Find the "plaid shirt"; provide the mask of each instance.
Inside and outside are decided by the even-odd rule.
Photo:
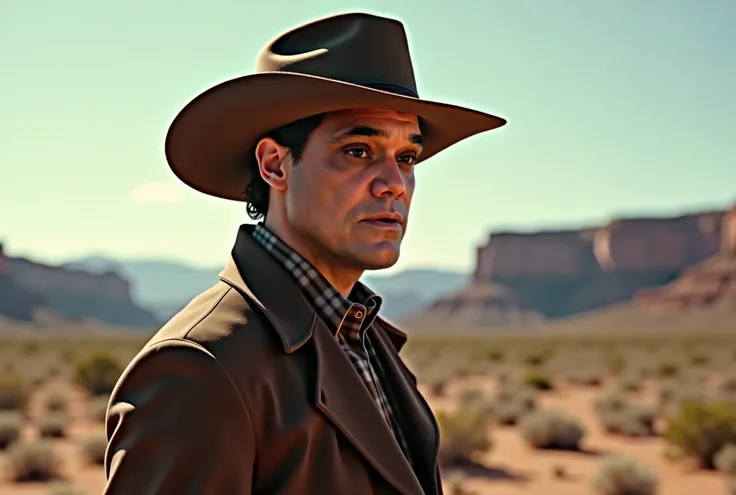
[[[308,262],[263,225],[259,222],[253,232],[253,238],[283,266],[293,277],[309,302],[340,343],[372,397],[403,452],[410,461],[408,446],[396,419],[395,413],[385,393],[382,385],[386,380],[366,331],[375,319],[381,304],[381,298],[358,281],[350,294],[351,299],[362,303],[350,301],[343,296]]]

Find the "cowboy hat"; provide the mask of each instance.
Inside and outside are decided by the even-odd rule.
[[[324,18],[293,29],[279,36],[266,46],[258,58],[256,72],[221,83],[197,96],[181,110],[172,123],[166,136],[165,151],[168,163],[176,176],[190,187],[206,194],[231,200],[248,201],[244,193],[249,179],[244,157],[266,133],[301,119],[326,112],[362,108],[383,108],[409,113],[419,117],[425,142],[419,162],[472,135],[499,127],[507,123],[503,118],[458,106],[419,99],[405,31],[402,23],[396,20],[363,13],[349,13]]]

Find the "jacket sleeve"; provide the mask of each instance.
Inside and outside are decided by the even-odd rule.
[[[255,444],[251,419],[242,395],[226,371],[211,354],[198,344],[182,340],[168,340],[155,345],[138,356],[121,377],[111,397],[106,422],[108,444],[105,460],[107,482],[104,495],[250,495],[252,491]]]

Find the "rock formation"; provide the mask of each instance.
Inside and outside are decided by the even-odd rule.
[[[473,326],[494,326],[567,316],[631,300],[644,289],[663,286],[673,281],[688,267],[703,261],[721,251],[736,252],[736,212],[709,211],[668,218],[618,218],[602,226],[572,230],[560,230],[529,233],[500,232],[491,234],[486,244],[477,248],[477,261],[473,281],[469,287],[453,296],[440,299],[420,314],[405,321],[412,329],[427,326],[445,330]]]
[[[115,273],[91,274],[81,270],[71,270],[66,268],[42,264],[22,257],[10,257],[5,254],[0,243],[0,314],[17,319],[31,319],[35,309],[43,307],[48,308],[61,315],[72,318],[90,318],[117,325],[135,327],[154,327],[157,323],[151,313],[138,307],[131,299],[129,283]]]
[[[532,324],[545,319],[542,315],[534,311],[521,309],[516,303],[508,290],[502,286],[490,283],[474,282],[459,292],[451,296],[440,298],[423,311],[403,321],[403,325],[412,331],[429,331],[447,333],[460,333],[484,328],[518,324]]]
[[[644,309],[660,313],[676,313],[689,310],[709,307],[736,306],[736,204],[732,209],[723,216],[719,229],[721,235],[719,252],[705,260],[683,270],[682,274],[669,284],[661,287],[640,290],[634,299],[635,304]],[[736,321],[733,328],[736,329]]]

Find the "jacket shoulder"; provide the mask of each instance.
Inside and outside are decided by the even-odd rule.
[[[265,334],[269,334],[267,327],[271,325],[258,310],[254,310],[247,298],[236,289],[225,282],[221,281],[194,298],[178,313],[169,320],[147,343],[146,347],[154,346],[162,341],[177,340],[184,340],[197,343],[218,357],[218,349],[225,347],[233,347],[233,339],[263,340]]]

